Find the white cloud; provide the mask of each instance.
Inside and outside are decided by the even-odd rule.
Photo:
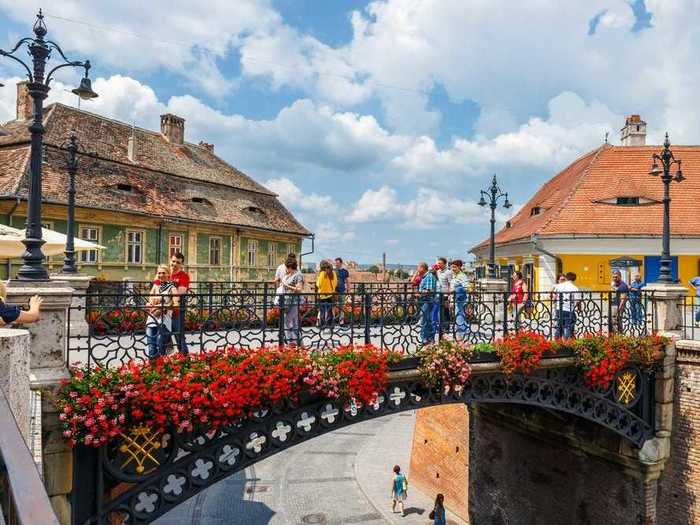
[[[320,195],[316,193],[304,194],[300,188],[292,181],[285,177],[280,178],[271,179],[263,183],[265,187],[278,194],[279,198],[283,204],[293,210],[299,210],[319,214],[324,214],[335,213],[338,207],[333,198],[329,195]]]

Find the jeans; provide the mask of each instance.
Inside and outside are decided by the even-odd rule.
[[[299,335],[299,303],[290,298],[286,298],[291,304],[285,307],[283,312],[284,318],[284,339],[286,344],[296,345],[298,343]]]
[[[421,299],[421,343],[426,344],[434,342],[435,330],[435,326],[433,318],[433,313],[438,311],[435,307],[439,308],[439,304],[437,304],[431,299]]]
[[[464,335],[467,330],[467,325],[465,315],[465,309],[466,299],[459,299],[459,298],[455,300],[455,318],[456,330],[457,334]]]
[[[644,309],[640,299],[634,298],[630,300],[631,315],[631,319],[633,324],[642,324],[644,320]]]
[[[157,324],[153,324],[146,326],[146,336],[148,351],[148,358],[153,359],[165,355],[165,346],[172,333],[161,323]]]
[[[175,335],[179,352],[182,354],[188,354],[188,349],[185,338],[184,329],[184,325],[185,311],[181,309],[173,313],[172,324],[172,330]]]
[[[560,310],[558,314],[557,326],[555,334],[555,338],[567,338],[565,339],[573,338],[574,334],[574,328],[576,320],[576,316],[575,312],[565,311],[567,310]]]
[[[330,326],[333,321],[333,315],[332,310],[334,298],[332,296],[327,298],[321,298],[318,302],[320,317],[319,321],[321,327]]]

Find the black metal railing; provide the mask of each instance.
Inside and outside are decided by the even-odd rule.
[[[574,294],[530,293],[526,301],[517,303],[506,293],[479,292],[422,295],[412,290],[335,294],[325,297],[310,293],[278,295],[268,288],[266,293],[247,292],[188,294],[184,308],[172,308],[172,299],[144,295],[142,304],[124,304],[122,296],[101,294],[98,302],[91,294],[85,295],[85,306],[74,306],[69,309],[69,365],[75,362],[115,366],[133,359],[141,359],[173,351],[204,351],[227,346],[252,348],[272,344],[293,344],[320,349],[349,344],[369,344],[403,351],[410,355],[427,342],[444,339],[463,340],[471,343],[490,342],[509,333],[526,330],[537,332],[551,338],[615,332],[638,335],[654,332],[653,296],[646,291],[634,296],[619,296],[612,292],[578,292]],[[150,300],[167,306],[148,306]]]
[[[59,525],[31,453],[21,434],[4,393],[0,390],[0,504],[2,508],[2,515],[0,519],[9,525],[31,525],[35,524],[50,525]]]
[[[700,340],[700,297],[693,295],[681,299],[679,306],[681,314],[681,322],[680,327],[683,339]]]

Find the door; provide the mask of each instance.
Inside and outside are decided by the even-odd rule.
[[[645,256],[644,267],[645,267],[644,278],[644,283],[650,283],[658,280],[660,269],[660,256]],[[678,258],[674,256],[672,259],[671,269],[672,279],[677,282],[678,278]]]

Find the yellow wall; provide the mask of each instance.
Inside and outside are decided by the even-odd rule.
[[[595,255],[561,255],[564,272],[573,272],[577,274],[576,284],[581,288],[593,290],[608,290],[611,279],[611,268],[608,262],[615,257],[608,254],[599,254]],[[688,286],[688,281],[699,273],[699,266],[700,256],[678,256],[679,278],[683,286]],[[630,258],[641,260],[643,265],[644,255],[634,255]],[[642,265],[640,272],[644,277],[644,269]]]

